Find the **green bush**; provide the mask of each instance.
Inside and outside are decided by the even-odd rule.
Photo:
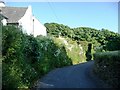
[[[90,42],[88,45],[88,50],[86,52],[86,59],[87,57],[86,61],[90,61],[92,58],[91,49],[92,51],[92,44]]]
[[[24,42],[25,42],[27,38],[26,37],[19,28],[11,26],[6,26],[4,27],[3,28],[2,46],[3,50],[2,48],[3,59],[4,58],[2,62],[3,66],[3,79],[2,77],[3,84],[3,88],[12,88],[14,89],[20,87],[29,87],[31,80],[32,82],[34,78],[38,76],[37,75],[35,72],[34,68],[32,68],[31,64],[30,64],[27,62],[28,60],[25,55],[24,52],[25,47]],[[26,43],[27,46],[30,43]],[[33,55],[32,55],[28,57],[33,57]]]
[[[95,65],[94,70],[96,74],[106,82],[112,86],[115,87],[119,87],[120,85],[119,81],[120,79],[120,72],[119,68],[120,64],[120,51],[110,51],[112,52],[97,53],[94,55]]]
[[[112,51],[116,50],[120,50],[120,34],[117,34],[112,37],[110,37],[108,42],[106,46],[106,49]]]
[[[41,67],[45,68],[43,69],[45,70],[42,70],[46,72],[42,72],[43,74],[55,68],[58,68],[63,66],[72,65],[72,63],[71,59],[67,56],[66,51],[64,47],[65,46],[60,45],[62,46],[58,46],[54,43],[53,38],[48,37],[38,36],[36,39],[38,43],[39,47],[40,55],[41,59],[40,57],[39,62],[41,63]],[[42,67],[44,66],[46,66],[46,67]]]
[[[59,46],[59,47],[55,44],[53,40],[48,37],[38,36],[40,37],[34,38],[33,36],[29,35],[23,34],[21,29],[13,26],[4,26],[2,32],[3,36],[2,37],[2,52],[3,58],[2,63],[3,69],[2,76],[2,85],[3,89],[10,89],[25,88],[29,88],[33,85],[36,80],[40,79],[40,77],[44,75],[54,68],[63,67],[63,66],[72,65],[71,59],[67,56],[66,51],[64,48],[64,46]]]
[[[75,41],[69,38],[67,38],[60,36],[59,38],[53,37],[53,39],[55,43],[58,47],[60,46],[64,46],[65,49],[68,57],[70,58],[73,64],[78,64],[86,61],[85,54],[85,50],[83,49],[87,47],[85,47],[86,45],[86,43],[84,42],[80,42],[79,44]]]

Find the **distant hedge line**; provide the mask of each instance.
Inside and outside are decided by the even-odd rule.
[[[94,70],[97,75],[107,83],[113,87],[118,87],[116,88],[120,87],[120,51],[113,51],[109,52],[99,53],[94,54],[95,65]]]
[[[39,36],[35,38],[32,36],[28,36],[30,35],[23,34],[21,29],[13,26],[4,26],[2,30],[2,54],[3,58],[2,63],[3,68],[2,73],[2,88],[5,89],[14,89],[16,90],[18,88],[30,88],[34,83],[34,82],[47,73],[51,70],[57,68],[69,65],[72,65],[72,61],[71,60],[67,55],[64,46],[60,46],[58,47],[51,38],[47,37]]]

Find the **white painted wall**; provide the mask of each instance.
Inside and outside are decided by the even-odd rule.
[[[2,2],[0,2],[0,7],[5,7],[5,4]]]
[[[30,34],[34,35],[35,38],[37,35],[41,35],[46,36],[47,34],[46,27],[40,23],[37,19],[38,18],[35,18],[32,14],[32,10],[31,6],[28,6],[28,8],[24,16],[18,21],[20,26],[22,26],[23,32],[23,33],[27,33],[29,36]],[[34,21],[33,22],[33,20],[34,20]]]
[[[22,26],[23,32],[29,34],[27,35],[33,34],[33,23],[32,14],[32,10],[31,6],[28,6],[28,8],[24,16],[18,21],[20,26]]]
[[[1,20],[1,21],[4,26],[7,25],[7,21],[8,20],[5,19]]]
[[[35,36],[40,35],[47,36],[47,34],[46,27],[39,22],[41,21],[37,21],[39,20],[33,16],[34,22],[33,26],[34,24],[34,37],[37,37]]]

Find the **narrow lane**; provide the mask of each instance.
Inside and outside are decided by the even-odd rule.
[[[39,90],[41,88],[100,88],[104,87],[103,83],[101,83],[102,81],[95,76],[92,72],[92,68],[93,68],[94,61],[90,61],[88,62],[72,66],[70,66],[62,68],[57,69],[52,71],[46,75],[41,79],[38,81],[37,85],[37,89]]]

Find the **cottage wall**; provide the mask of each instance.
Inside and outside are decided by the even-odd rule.
[[[38,21],[38,19],[34,17],[33,16],[34,24],[33,22],[34,30],[34,37],[38,36],[36,35],[41,35],[46,36],[47,35],[46,28],[45,26],[40,23],[40,21]]]
[[[28,8],[24,16],[18,21],[20,26],[22,26],[23,32],[29,34],[27,35],[33,34],[33,25],[32,14],[32,10],[31,6],[28,6]]]
[[[5,3],[2,1],[0,1],[0,7],[5,7]]]
[[[7,25],[7,21],[8,20],[4,19],[1,21],[4,26]]]

